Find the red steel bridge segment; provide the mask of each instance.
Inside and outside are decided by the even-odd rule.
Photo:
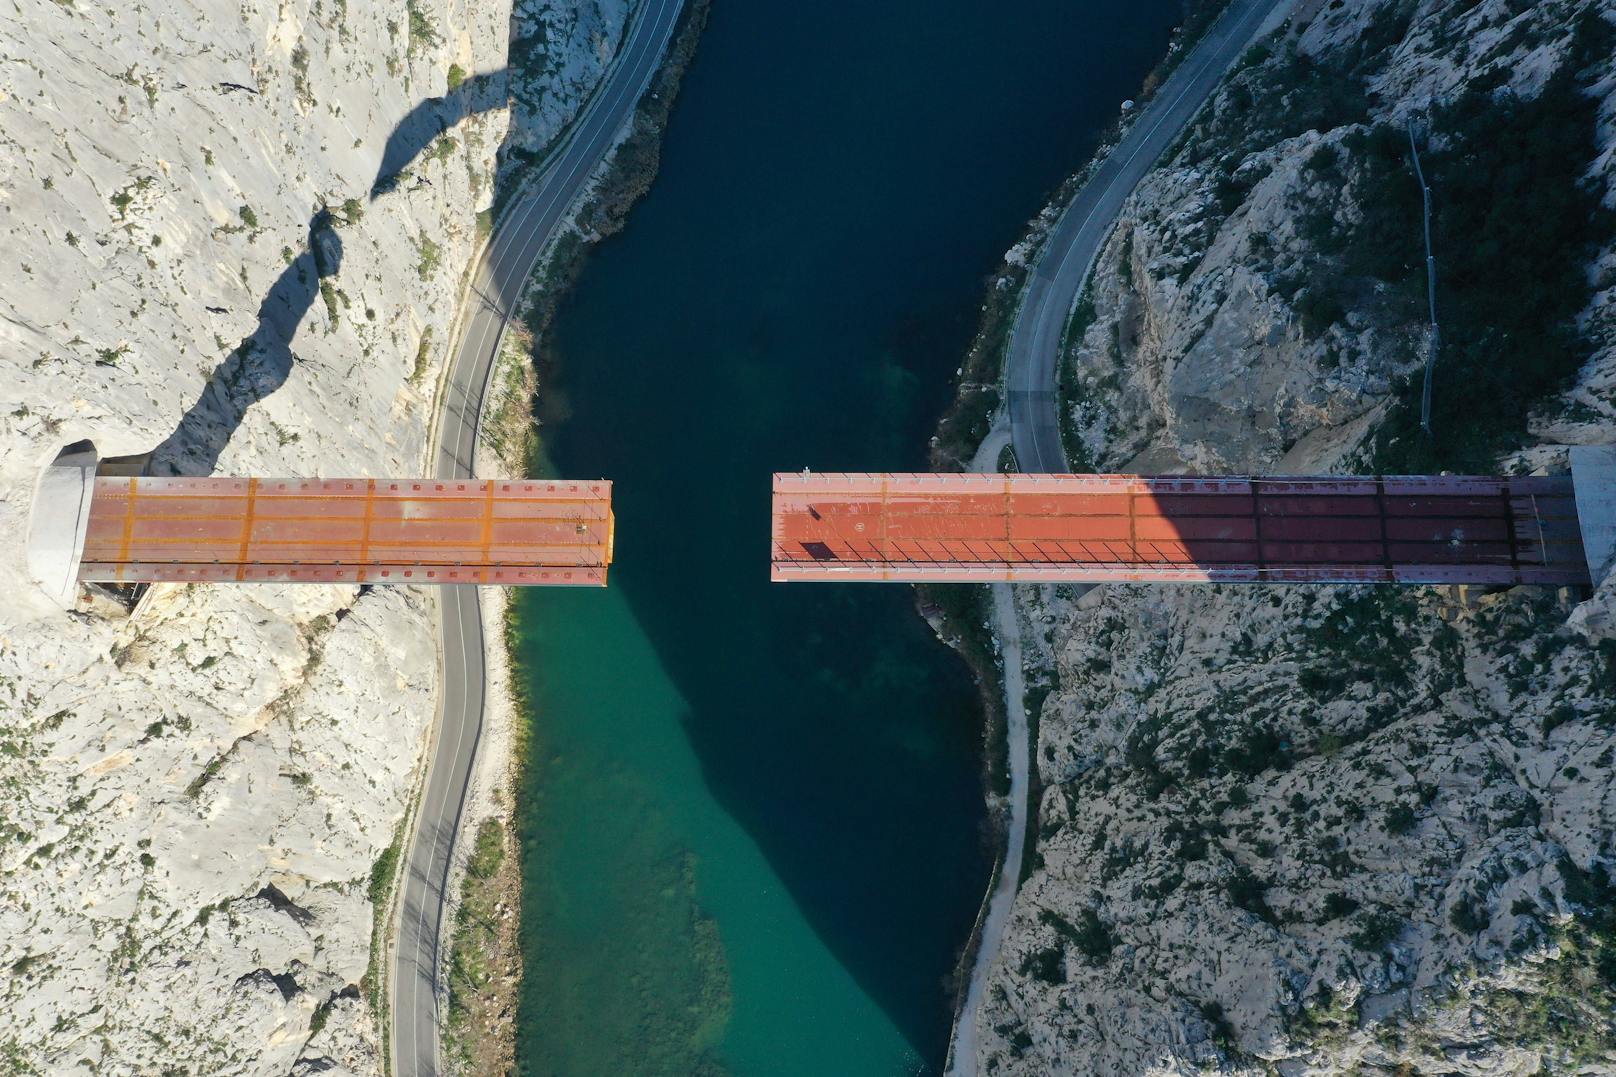
[[[777,581],[989,582],[994,581],[1484,584],[1589,584],[1571,477],[1372,477],[1194,478],[1123,475],[801,474],[774,477],[772,576]]]
[[[77,578],[81,581],[129,582],[460,583],[522,585],[605,585],[614,536],[609,482],[100,477],[95,480]]]

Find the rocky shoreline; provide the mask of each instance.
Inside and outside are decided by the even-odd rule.
[[[1027,227],[1026,232],[990,276],[976,331],[956,377],[954,397],[938,421],[928,449],[932,471],[969,471],[1003,406],[1000,388],[1008,339],[1032,262],[1061,213],[1122,137],[1137,112],[1125,111],[1101,136],[1085,167],[1062,181]],[[1005,844],[1008,819],[1009,764],[1004,674],[989,587],[915,585],[916,609],[941,642],[958,653],[970,669],[977,686],[983,713],[983,788],[989,811],[981,841],[998,850]],[[1168,52],[1144,80],[1136,101],[1147,102],[1174,67],[1226,5],[1226,0],[1197,0],[1173,35]],[[989,881],[978,918],[958,954],[948,988],[956,1018],[978,947],[989,903],[1004,867],[1001,861]],[[1046,682],[1029,688],[1026,711],[1034,744],[1037,737],[1037,713],[1050,689]],[[999,455],[998,470],[1013,471],[1017,466],[1008,444]],[[1016,870],[1024,877],[1037,851],[1030,841]],[[1034,804],[1041,788],[1036,769],[1030,781]]]
[[[520,686],[513,674],[514,614],[508,593],[484,594],[485,638],[499,643],[490,647],[488,736],[475,773],[450,885],[458,895],[449,919],[455,924],[449,942],[449,987],[444,1054],[454,1073],[482,1075],[515,1072],[516,1016],[522,973],[519,931],[522,905],[521,868],[515,814],[529,723]],[[583,267],[590,246],[622,228],[634,203],[649,189],[657,170],[661,137],[686,67],[694,56],[711,0],[687,0],[665,61],[586,198],[525,289],[494,374],[479,452],[479,474],[529,474],[540,458],[538,431],[545,417],[543,359],[555,310]]]
[[[1341,1074],[1602,1072],[1616,1063],[1609,886],[1616,818],[1609,806],[1616,721],[1608,583],[1591,596],[1338,588],[1102,587],[1080,598],[1054,586],[1017,589],[1021,618],[1053,686],[1039,708],[1037,839],[979,1020],[981,1069],[1001,1074],[1275,1073]],[[1408,226],[1407,117],[1423,116],[1439,183],[1438,240],[1446,238],[1449,382],[1507,318],[1471,250],[1490,250],[1467,176],[1495,176],[1491,199],[1548,198],[1554,203],[1507,215],[1536,220],[1571,267],[1549,301],[1526,301],[1579,369],[1533,381],[1551,358],[1524,360],[1517,386],[1537,385],[1528,410],[1488,412],[1482,440],[1449,415],[1436,451],[1472,470],[1564,468],[1564,445],[1616,438],[1610,221],[1616,78],[1610,5],[1338,1],[1305,3],[1225,81],[1186,136],[1135,192],[1099,259],[1060,360],[1069,436],[1095,470],[1266,472],[1436,468],[1400,432],[1424,309],[1402,299],[1404,263],[1419,266],[1417,215]],[[967,389],[994,385],[990,365],[964,374]],[[990,306],[1013,310],[1013,280],[993,295]],[[1506,178],[1519,168],[1536,179],[1517,194]],[[1470,115],[1488,118],[1486,139],[1469,135]],[[1516,266],[1538,255],[1515,242]],[[1006,263],[1011,274],[1035,234]]]

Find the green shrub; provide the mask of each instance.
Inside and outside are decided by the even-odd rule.
[[[1358,922],[1358,928],[1348,938],[1354,947],[1365,952],[1380,953],[1402,933],[1405,923],[1401,918],[1383,910],[1365,914]]]
[[[1234,1030],[1226,1015],[1223,1006],[1218,1001],[1210,1001],[1199,1005],[1199,1014],[1208,1026],[1208,1034],[1213,1043],[1221,1049],[1227,1051],[1233,1050],[1237,1042]]]
[[[1335,892],[1327,896],[1323,904],[1323,911],[1326,920],[1340,919],[1356,911],[1360,907],[1358,902],[1339,892]]]
[[[427,326],[424,330],[418,346],[413,367],[409,379],[410,384],[417,387],[421,384],[429,367],[432,354],[433,330],[432,326]]]
[[[418,0],[406,0],[409,40],[408,50],[413,54],[419,50],[437,46],[441,41],[435,24],[419,5]]]
[[[442,163],[449,158],[457,147],[457,140],[446,134],[437,139],[425,155],[426,159]]]
[[[1115,945],[1115,939],[1096,911],[1090,908],[1085,908],[1079,912],[1076,925],[1051,910],[1045,909],[1039,911],[1038,919],[1040,923],[1053,927],[1062,940],[1071,944],[1092,964],[1103,964],[1108,960]]]
[[[1223,752],[1223,763],[1228,770],[1249,777],[1268,769],[1287,769],[1290,763],[1290,756],[1285,743],[1278,733],[1266,727],[1246,730],[1238,740]]]
[[[1449,911],[1449,920],[1455,929],[1466,935],[1475,935],[1486,929],[1490,923],[1490,912],[1485,903],[1479,896],[1466,896],[1455,902]]]
[[[1301,293],[1295,304],[1297,312],[1300,317],[1304,334],[1309,338],[1315,339],[1346,316],[1346,307],[1340,295],[1332,288],[1314,283]]]
[[[1229,899],[1234,906],[1245,910],[1272,924],[1278,924],[1278,917],[1266,902],[1267,885],[1243,869],[1226,882],[1226,891]]]
[[[1065,983],[1064,963],[1064,951],[1059,945],[1040,949],[1027,954],[1023,959],[1019,968],[1020,974],[1050,985],[1057,985]]]
[[[1576,711],[1570,704],[1562,702],[1554,707],[1542,720],[1540,726],[1542,734],[1546,736],[1555,729],[1574,720],[1576,716]]]
[[[426,235],[424,231],[417,238],[416,243],[419,259],[417,267],[419,278],[424,281],[430,280],[441,264],[441,247]]]
[[[371,869],[367,894],[368,899],[373,906],[380,906],[385,902],[391,883],[396,871],[401,848],[401,841],[396,841],[380,854]]]

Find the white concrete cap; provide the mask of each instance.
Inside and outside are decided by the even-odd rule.
[[[1616,559],[1616,445],[1574,446],[1569,450],[1578,518],[1586,557],[1593,585],[1599,586],[1613,566],[1612,562]]]
[[[31,508],[27,552],[28,569],[35,580],[62,608],[73,609],[78,597],[78,570],[84,546],[99,454],[91,442],[81,441],[64,448],[42,474],[37,485]]]

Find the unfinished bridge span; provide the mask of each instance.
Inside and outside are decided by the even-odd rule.
[[[1572,477],[1159,477],[1119,474],[796,474],[774,477],[772,575],[775,581],[991,582],[995,581],[1478,584],[1588,585],[1590,581]]]
[[[62,481],[53,519],[36,528],[34,560],[50,569],[38,575],[69,598],[78,583],[209,582],[552,585],[605,586],[614,543],[611,486],[607,481],[375,479],[199,478],[88,474]]]

